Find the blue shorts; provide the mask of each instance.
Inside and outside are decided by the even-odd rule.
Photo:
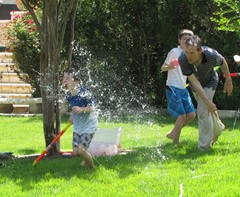
[[[193,103],[192,103],[190,95],[187,89],[188,88],[182,89],[176,88],[172,86],[171,87],[167,86],[166,93],[168,105],[167,107],[168,111],[172,117],[177,118],[178,116],[192,112],[195,112],[195,109]]]
[[[92,139],[95,133],[84,133],[80,134],[73,132],[72,146],[73,148],[76,147],[80,147],[78,146],[82,145],[87,149],[88,149]]]

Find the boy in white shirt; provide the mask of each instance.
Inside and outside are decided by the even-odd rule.
[[[187,77],[183,75],[180,67],[178,63],[178,58],[182,52],[186,49],[185,43],[188,37],[193,36],[193,31],[186,29],[184,29],[179,32],[178,37],[179,46],[176,48],[174,48],[169,52],[165,61],[161,68],[161,72],[168,71],[166,86],[167,87],[166,92],[167,99],[168,105],[168,111],[172,117],[176,118],[175,124],[172,130],[168,133],[167,133],[166,137],[172,139],[174,144],[179,144],[179,140],[182,128],[189,123],[194,119],[196,115],[194,107],[192,103],[191,98],[188,91],[186,87],[186,83]]]

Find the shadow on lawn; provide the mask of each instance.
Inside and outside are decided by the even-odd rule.
[[[71,181],[71,178],[76,177],[77,179],[91,181],[95,179],[102,179],[103,174],[111,172],[115,172],[120,179],[124,179],[135,174],[139,174],[149,168],[164,168],[164,166],[172,162],[178,162],[182,165],[184,165],[188,168],[195,165],[192,163],[199,158],[203,158],[201,164],[208,163],[208,157],[215,156],[218,152],[222,155],[229,153],[229,149],[225,149],[226,145],[220,140],[213,149],[207,152],[200,152],[197,148],[197,140],[183,140],[178,148],[174,146],[171,141],[165,142],[158,146],[146,147],[134,147],[133,150],[126,153],[114,156],[103,156],[95,158],[96,170],[89,170],[85,168],[80,169],[79,165],[81,161],[79,158],[73,157],[53,159],[47,158],[46,157],[36,165],[32,166],[33,162],[36,158],[28,158],[12,160],[9,160],[4,167],[0,167],[1,176],[16,182],[24,190],[31,190],[34,186],[34,185],[40,181],[49,181],[49,179],[64,179],[66,182]],[[240,148],[236,147],[232,152],[240,152]],[[33,150],[24,150],[30,152]]]
[[[18,150],[21,154],[26,155],[28,155],[36,153],[38,151],[35,149],[28,149],[24,148],[26,149],[20,149]]]

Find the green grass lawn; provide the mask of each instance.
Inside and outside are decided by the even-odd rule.
[[[166,133],[171,129],[174,120],[167,115],[157,115],[142,114],[137,116],[126,116],[113,119],[101,120],[99,127],[104,128],[119,127],[123,127],[121,148],[133,150],[125,154],[114,156],[103,156],[95,158],[96,170],[90,170],[78,167],[81,161],[80,158],[43,159],[37,165],[32,166],[34,158],[29,158],[1,161],[0,172],[0,196],[15,196],[19,197],[46,196],[84,196],[109,197],[118,196],[123,197],[127,196],[166,197],[180,196],[199,197],[230,197],[240,196],[240,170],[239,166],[240,162],[240,120],[238,120],[234,130],[232,130],[234,119],[222,119],[227,128],[220,137],[212,150],[204,153],[198,151],[197,146],[198,133],[196,120],[182,130],[181,143],[179,147],[175,147],[169,139],[165,138]],[[11,151],[15,156],[40,153],[45,149],[42,121],[42,117],[0,117],[0,126],[1,130],[0,145],[0,152]],[[61,148],[71,150],[72,127],[61,137]],[[67,117],[64,117],[62,121],[62,128],[67,124]]]

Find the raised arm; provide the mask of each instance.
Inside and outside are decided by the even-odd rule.
[[[161,68],[161,70],[162,72],[167,71],[173,69],[175,69],[179,64],[177,59],[173,59],[170,63],[171,64],[168,64],[164,63]]]
[[[81,107],[75,106],[73,107],[72,108],[72,112],[76,114],[82,113],[86,113],[90,112],[94,110],[94,106]]]

